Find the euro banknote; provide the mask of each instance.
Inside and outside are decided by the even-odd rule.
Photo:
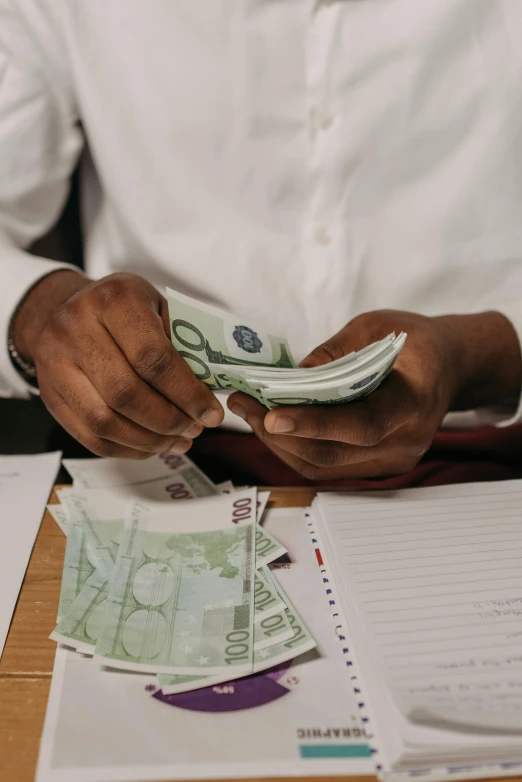
[[[210,364],[217,364],[221,366],[243,364],[258,364],[283,368],[295,366],[287,339],[262,327],[247,316],[236,316],[217,308],[190,298],[167,287],[167,295],[172,343],[199,379],[216,389],[229,387],[210,368]]]
[[[296,368],[288,340],[284,335],[276,335],[269,329],[253,322],[247,317],[233,314],[188,297],[168,288],[167,293],[172,343],[197,376],[212,388],[241,391],[252,396],[267,408],[288,405],[310,405],[345,404],[372,393],[387,377],[404,345],[406,335],[402,332],[397,336],[393,333],[356,351],[351,352],[335,361],[311,368]]]
[[[255,489],[214,498],[211,509],[208,501],[185,503],[182,512],[172,513],[168,507],[148,507],[142,503],[133,503],[128,513],[114,569],[111,576],[106,604],[104,629],[96,645],[95,656],[100,662],[112,667],[143,672],[191,674],[201,673],[216,674],[226,670],[250,672],[253,664],[253,582],[255,567]],[[230,524],[236,516],[251,523],[239,525]]]

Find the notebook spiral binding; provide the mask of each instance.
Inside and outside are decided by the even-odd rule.
[[[366,739],[375,763],[375,773],[383,779],[384,770],[382,765],[379,761],[379,749],[370,742],[374,737],[371,724],[371,718],[361,689],[359,672],[356,661],[352,657],[350,649],[347,645],[346,637],[340,613],[337,609],[336,596],[334,592],[327,567],[325,566],[318,536],[314,529],[315,525],[312,520],[312,516],[307,509],[305,513],[306,521],[325,589],[325,592],[332,615],[336,623],[335,630],[342,649],[343,656],[346,667],[350,669],[350,677],[352,688],[356,698],[360,718],[363,725]]]

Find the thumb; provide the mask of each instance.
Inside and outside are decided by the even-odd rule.
[[[323,365],[341,358],[350,353],[361,349],[371,342],[365,329],[359,327],[353,323],[350,323],[329,339],[318,346],[297,365],[301,368],[309,368]]]

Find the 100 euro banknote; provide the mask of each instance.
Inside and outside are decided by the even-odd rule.
[[[75,488],[98,489],[106,489],[124,486],[135,487],[160,479],[177,476],[181,485],[173,499],[184,499],[197,496],[205,496],[219,493],[216,487],[202,471],[186,455],[168,454],[158,454],[144,461],[139,461],[117,458],[64,459],[63,463],[73,479]]]
[[[133,503],[128,514],[115,566],[110,581],[103,632],[96,645],[95,658],[112,667],[138,671],[184,674],[217,674],[225,670],[251,672],[253,665],[254,640],[253,635],[254,605],[253,597],[255,560],[255,520],[256,490],[251,489],[234,494],[216,497],[213,501],[183,503],[183,509],[173,513],[175,506],[150,508],[142,503]],[[235,517],[241,518],[243,525],[230,524]]]
[[[213,388],[230,388],[227,384],[211,371],[209,364],[231,365],[238,364],[253,364],[293,368],[295,364],[286,337],[272,333],[244,316],[237,316],[190,298],[167,288],[167,298],[168,302],[172,344],[188,364],[198,378]]]
[[[283,629],[275,614],[271,626],[278,629],[267,637],[266,633],[262,633],[257,623],[254,626],[254,639],[255,643],[254,658],[254,672],[258,673],[293,659],[310,651],[316,647],[316,643],[306,626],[280,585],[269,571],[273,587],[280,596],[285,606],[283,622],[289,624]],[[173,694],[215,685],[238,678],[241,674],[235,676],[217,675],[210,677],[184,677],[159,674],[157,678],[160,686],[165,695]]]

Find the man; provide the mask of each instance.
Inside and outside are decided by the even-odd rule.
[[[61,424],[94,454],[140,458],[159,451],[185,452],[204,429],[222,424],[223,408],[170,346],[164,285],[237,312],[246,311],[286,334],[300,356],[310,365],[333,359],[395,330],[408,332],[407,344],[389,380],[367,400],[346,406],[266,411],[252,399],[234,394],[227,404],[279,458],[305,478],[335,480],[384,476],[409,471],[424,455],[449,410],[474,410],[476,421],[493,421],[486,408],[502,408],[504,425],[520,421],[522,305],[522,103],[521,4],[514,0],[436,0],[275,0],[175,0],[0,0],[0,375],[5,394],[26,395],[37,381],[43,401]],[[24,248],[51,226],[62,209],[71,175],[80,160],[86,273],[25,254]]]

